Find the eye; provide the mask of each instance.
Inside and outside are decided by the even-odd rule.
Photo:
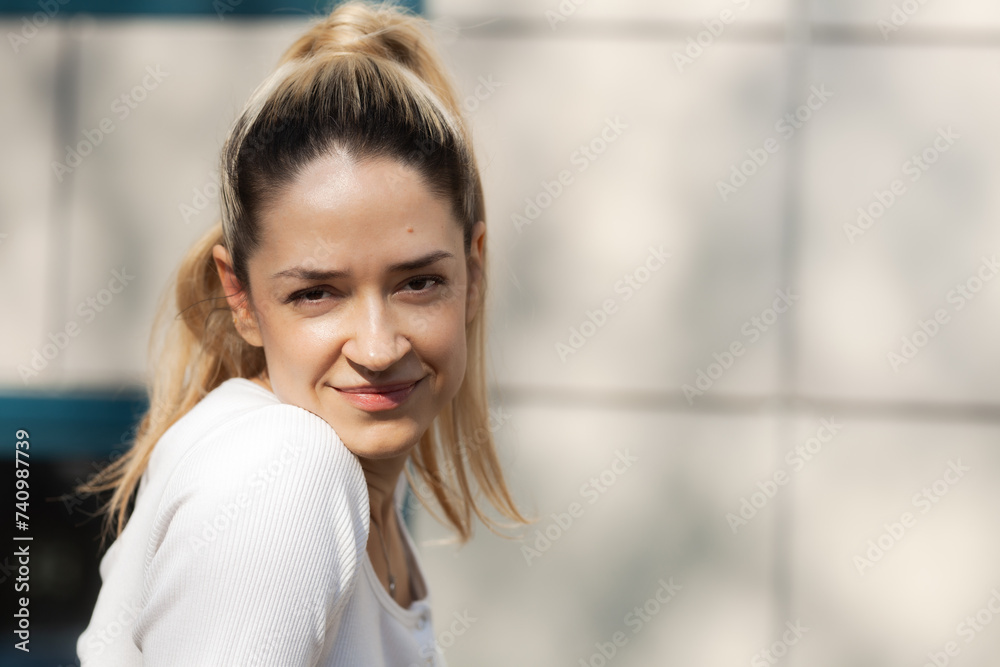
[[[320,301],[325,297],[323,296],[332,294],[327,290],[322,288],[314,287],[297,292],[293,294],[289,297],[288,302],[297,304],[310,303],[316,303]]]
[[[432,286],[439,285],[444,285],[448,282],[443,277],[439,276],[429,276],[420,276],[410,279],[406,284],[406,286],[421,285],[426,285],[430,282]],[[428,292],[433,287],[426,287],[422,289],[405,290],[403,291],[418,292]]]

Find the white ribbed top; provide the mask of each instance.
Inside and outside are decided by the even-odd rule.
[[[417,598],[407,610],[399,606],[381,586],[368,559],[369,499],[361,464],[323,419],[299,407],[281,403],[272,392],[246,379],[230,379],[215,389],[168,430],[156,444],[138,490],[134,511],[120,537],[112,544],[100,563],[102,586],[90,623],[76,643],[82,667],[317,666],[404,667],[445,664],[435,645],[427,588],[416,549],[396,508]]]

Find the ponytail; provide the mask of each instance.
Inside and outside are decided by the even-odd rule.
[[[265,369],[263,350],[246,343],[236,332],[212,256],[212,248],[222,241],[222,226],[217,223],[191,247],[181,261],[175,283],[175,303],[161,302],[157,312],[151,342],[150,364],[156,371],[148,388],[149,408],[138,426],[132,446],[127,451],[76,489],[79,494],[113,492],[102,511],[104,515],[101,546],[110,533],[116,538],[124,528],[128,507],[156,443],[165,432],[208,393],[227,379],[235,377],[254,377]],[[162,331],[163,339],[155,340],[155,334]]]

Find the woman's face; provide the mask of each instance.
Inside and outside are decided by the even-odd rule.
[[[485,223],[476,223],[470,256],[466,259],[461,228],[447,203],[431,195],[414,170],[389,159],[358,163],[338,154],[316,158],[261,216],[261,242],[248,262],[251,304],[229,300],[240,318],[239,331],[250,344],[263,345],[271,388],[281,401],[305,408],[326,420],[355,455],[375,459],[398,455],[411,448],[458,391],[466,372],[466,326],[479,308]],[[225,281],[234,281],[226,251],[217,245],[216,255],[227,294],[235,292]]]

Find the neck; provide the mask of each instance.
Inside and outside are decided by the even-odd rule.
[[[390,525],[394,511],[394,497],[399,478],[402,473],[408,453],[394,457],[381,459],[373,459],[359,458],[367,482],[371,513],[379,526]]]

